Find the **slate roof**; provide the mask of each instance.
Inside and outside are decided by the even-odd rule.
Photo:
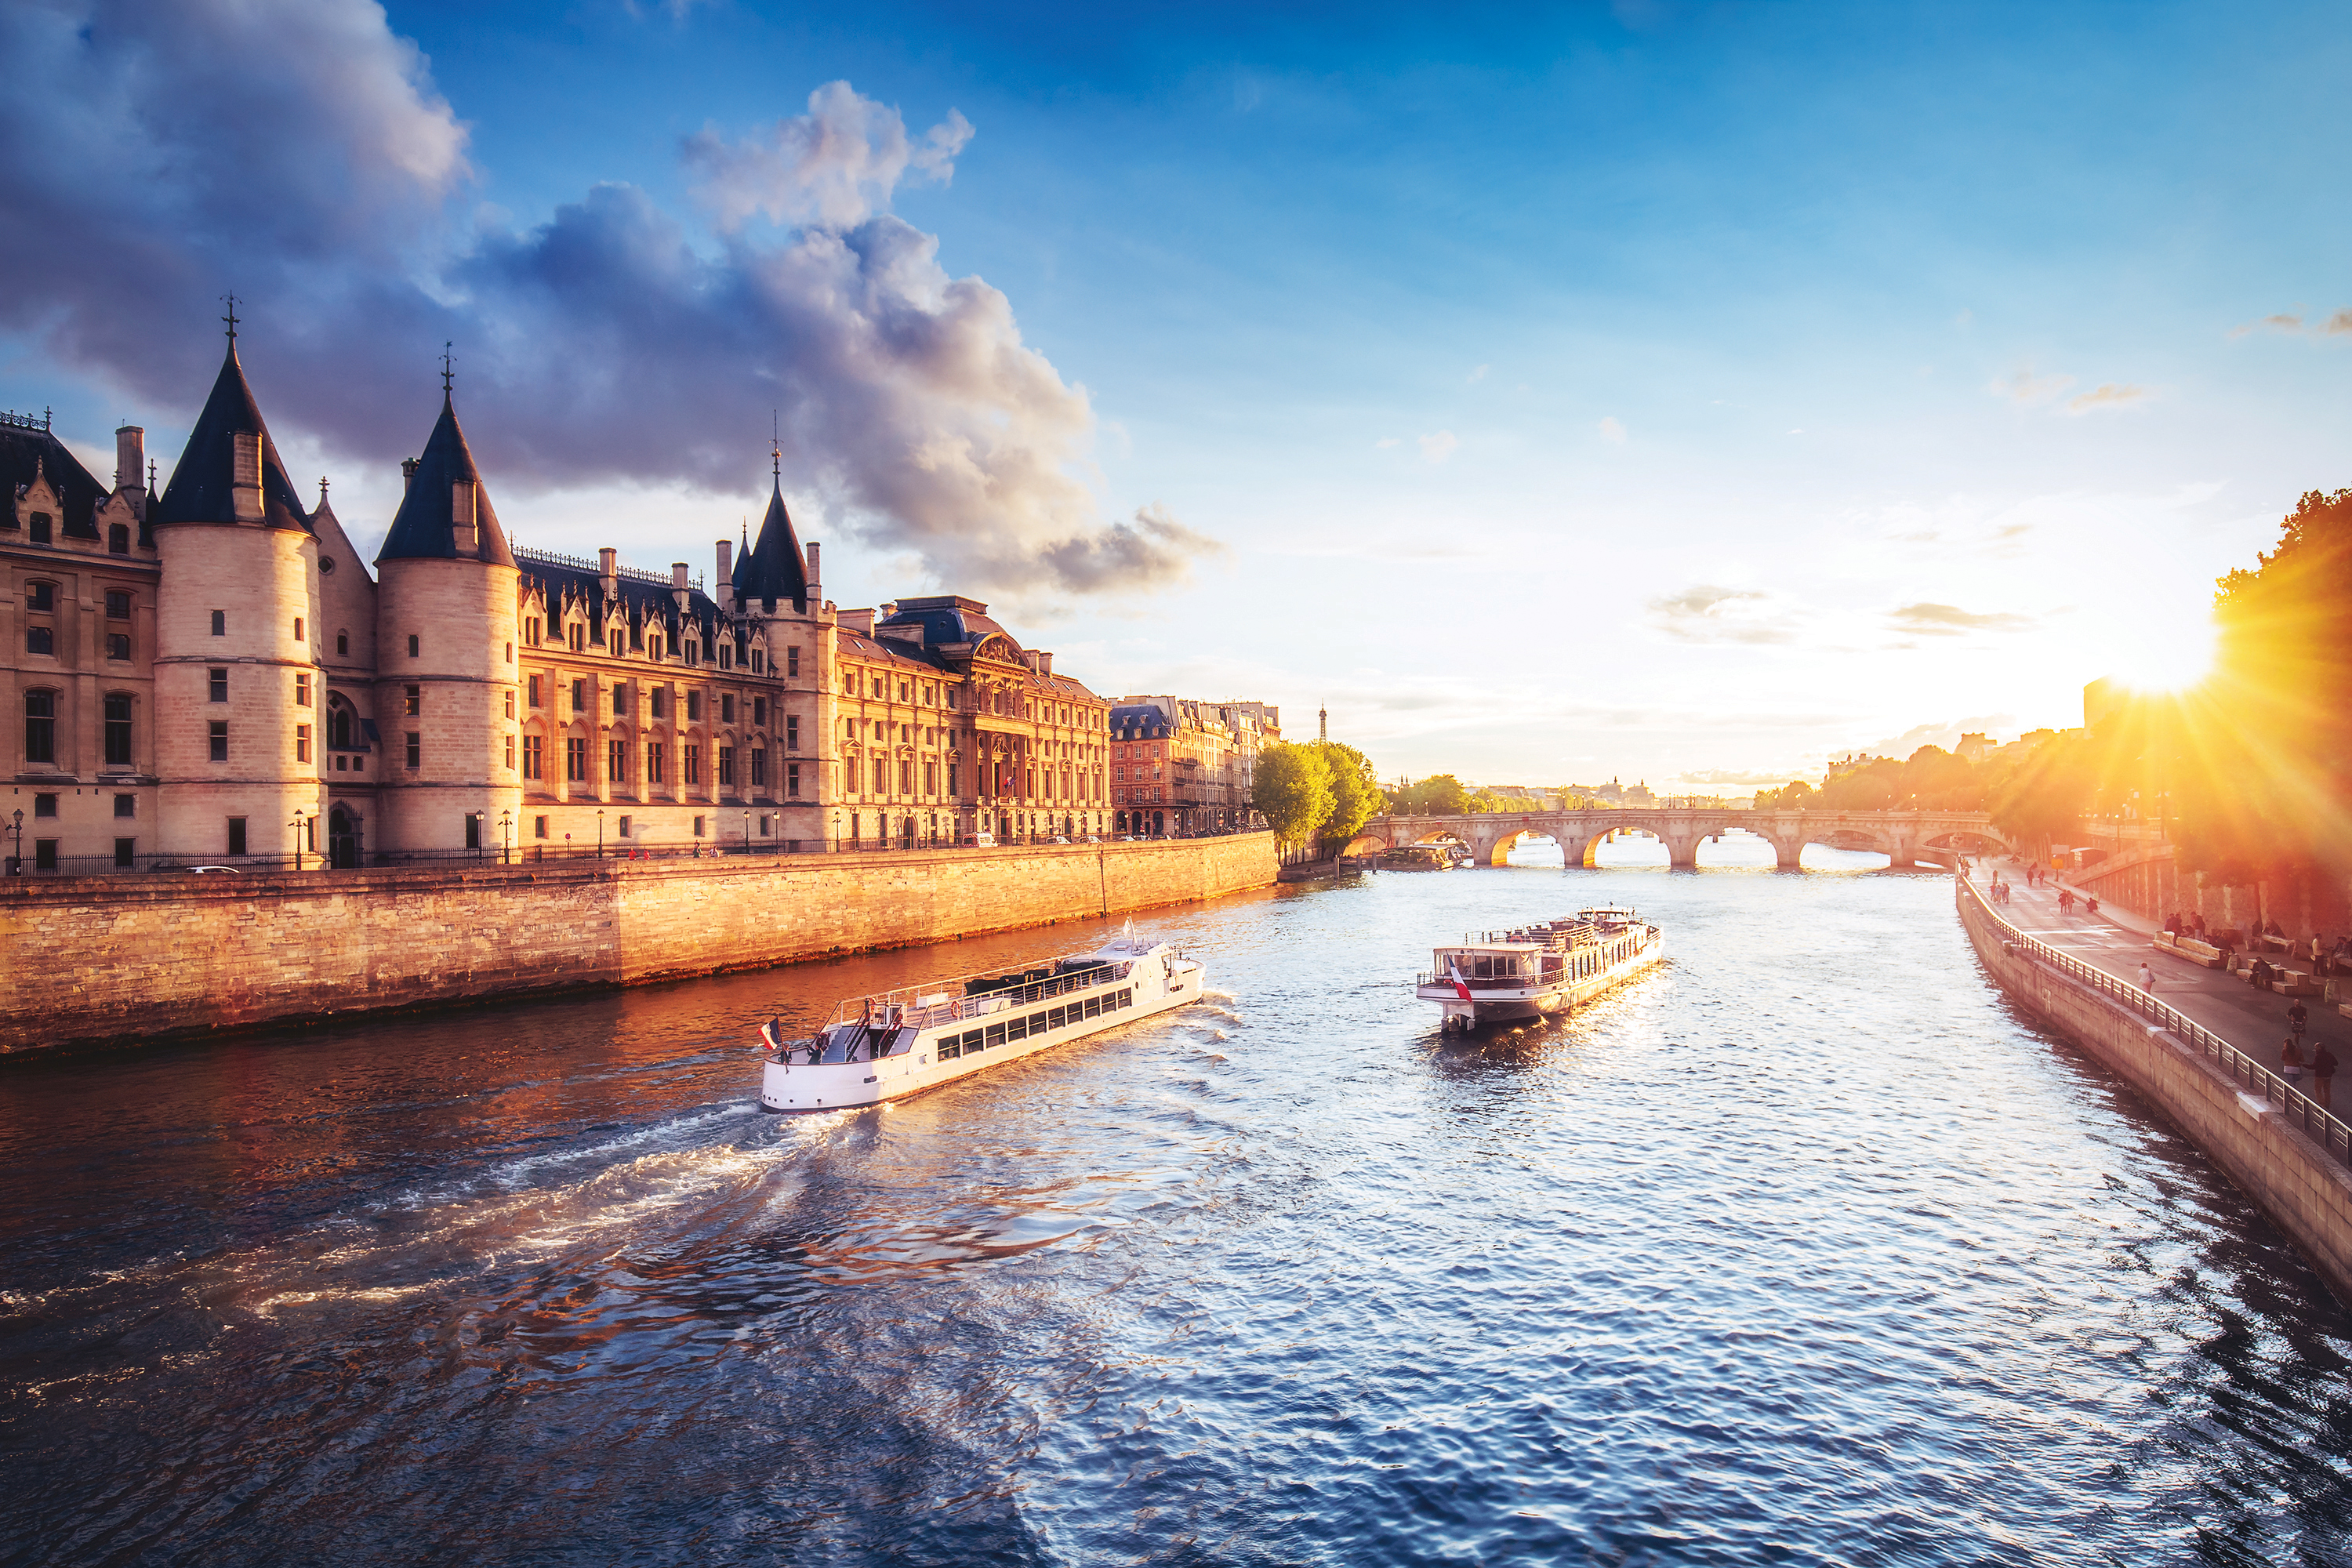
[[[457,558],[452,493],[457,483],[469,480],[474,486],[479,542],[478,558],[486,563],[511,566],[516,564],[473,459],[448,395],[445,391],[445,402],[376,562],[394,559]]]
[[[791,599],[797,612],[806,613],[808,590],[805,557],[782,500],[778,480],[756,544],[738,561],[731,575],[731,586],[741,598],[773,603]]]
[[[33,482],[37,470],[62,497],[63,515],[58,521],[60,533],[93,541],[100,537],[95,521],[95,510],[110,493],[47,428],[11,423],[0,423],[0,481],[8,484],[12,500]]]
[[[706,593],[689,589],[687,615],[679,616],[673,585],[626,576],[615,578],[615,593],[608,599],[599,572],[549,560],[528,550],[515,561],[526,584],[534,580],[542,584],[550,605],[558,609],[569,603],[582,603],[598,637],[607,637],[615,623],[635,629],[631,644],[641,644],[643,629],[649,625],[661,626],[676,639],[691,626],[697,629],[706,664],[719,637],[719,607]]]
[[[231,338],[225,361],[152,521],[156,523],[233,524],[234,435],[248,433],[260,436],[263,521],[269,527],[309,531],[307,514],[279,458],[245,377]]]
[[[1168,715],[1156,704],[1114,705],[1109,716],[1109,731],[1113,739],[1122,741],[1169,738],[1174,731]]]
[[[943,657],[931,648],[896,639],[870,636],[845,628],[836,628],[836,649],[839,656],[898,663],[942,673],[953,673],[953,668]]]

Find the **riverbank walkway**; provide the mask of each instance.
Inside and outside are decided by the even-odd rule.
[[[2011,902],[1994,907],[2016,929],[2136,987],[2142,962],[2154,972],[2154,997],[2221,1037],[2274,1073],[2280,1069],[2281,1047],[2290,1028],[2287,1013],[2292,999],[2255,988],[2239,978],[2162,952],[2150,945],[2158,927],[2128,910],[2104,909],[2095,917],[2083,912],[2080,889],[2073,914],[2060,913],[2057,884],[2028,889],[2022,867],[1987,858],[1971,862],[1971,874],[1978,888],[1988,888],[1994,873],[2011,887]],[[2322,1040],[2352,1069],[2352,1022],[2317,996],[2305,999],[2310,1016],[2305,1047]],[[2338,1073],[2347,1085],[2347,1102],[2352,1104],[2352,1074]],[[2340,1105],[2335,1114],[2352,1120]]]

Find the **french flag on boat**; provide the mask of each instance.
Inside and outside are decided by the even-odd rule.
[[[1475,999],[1461,973],[1458,958],[1448,959],[1448,975],[1460,1000],[1466,1004],[1474,1003]]]

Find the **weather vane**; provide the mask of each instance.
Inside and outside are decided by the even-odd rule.
[[[453,379],[453,362],[450,351],[453,346],[453,341],[445,341],[445,352],[442,356],[445,401],[451,394]]]
[[[236,312],[236,298],[231,293],[221,296],[227,308],[227,313],[222,318],[227,324],[227,337],[232,343],[235,340],[239,319]]]
[[[781,463],[781,431],[780,410],[772,410],[773,420],[773,434],[772,441],[772,475],[780,487]]]

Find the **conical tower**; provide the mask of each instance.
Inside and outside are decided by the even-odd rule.
[[[325,793],[319,760],[321,689],[316,542],[298,494],[284,469],[238,361],[233,312],[226,359],[152,518],[160,561],[154,668],[159,849],[192,858],[274,858],[310,848]]]
[[[458,423],[446,363],[444,405],[421,455],[410,468],[407,489],[377,560],[376,716],[383,744],[375,847],[395,850],[475,848],[489,856],[507,842],[520,807],[516,648],[520,574]]]

